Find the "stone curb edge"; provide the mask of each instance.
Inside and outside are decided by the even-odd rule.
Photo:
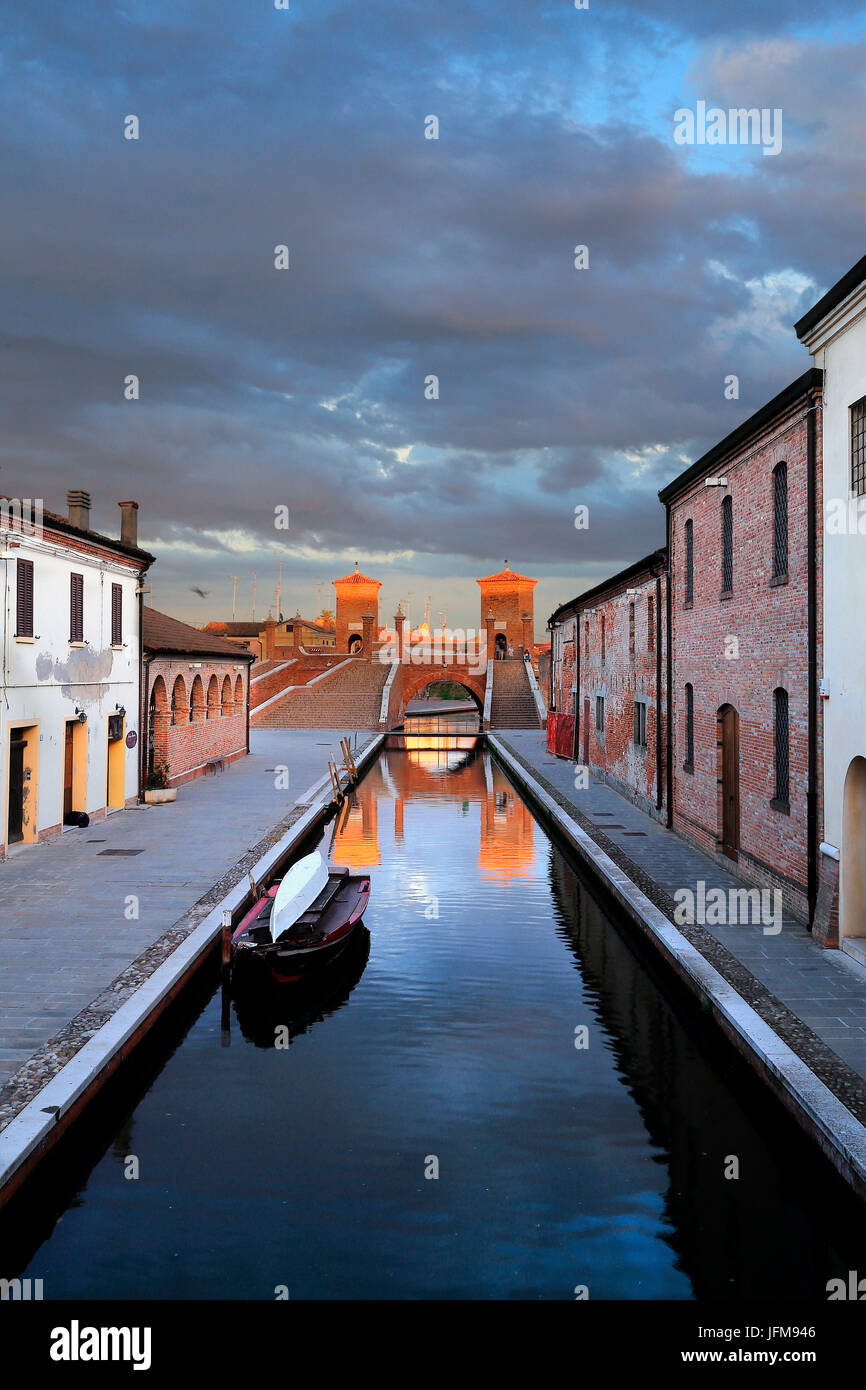
[[[557,803],[492,733],[488,742],[513,779],[528,792],[554,822],[561,834],[594,870],[643,935],[651,938],[665,960],[701,1001],[710,1005],[723,1031],[760,1074],[811,1137],[816,1140],[839,1173],[862,1196],[866,1197],[866,1127],[860,1122],[723,977],[573,819]]]
[[[189,975],[221,935],[223,911],[236,912],[250,892],[247,881],[241,880],[147,979],[0,1133],[0,1199],[33,1153],[65,1128],[64,1121],[87,1093],[97,1089],[100,1077],[135,1034],[143,1035],[146,1026],[182,980]],[[304,794],[313,801],[306,812],[290,827],[284,836],[259,859],[250,871],[257,884],[302,840],[330,802],[330,778],[327,774]],[[376,734],[355,760],[359,772],[377,755],[385,736]]]

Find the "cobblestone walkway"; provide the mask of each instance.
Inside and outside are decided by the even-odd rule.
[[[180,787],[176,803],[120,811],[84,830],[73,830],[41,844],[16,850],[0,868],[0,1086],[164,934],[304,797],[310,786],[326,773],[329,755],[340,761],[338,740],[347,730],[251,730],[251,753],[217,777],[203,777]],[[287,766],[289,787],[277,788],[275,766]],[[133,895],[137,901],[138,918],[127,918]],[[359,748],[372,736],[357,735]]]
[[[703,929],[853,1071],[866,1085],[866,969],[841,951],[829,951],[817,945],[804,926],[786,915],[779,935],[765,934],[760,925],[705,925]],[[716,862],[651,818],[608,785],[591,778],[589,787],[575,790],[573,764],[547,752],[544,732],[507,730],[500,737],[510,749],[617,849],[636,869],[635,879],[642,888],[648,879],[670,896],[685,886],[695,891],[701,879],[707,887],[740,888],[743,882],[717,866]]]

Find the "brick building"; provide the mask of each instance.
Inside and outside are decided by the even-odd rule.
[[[175,786],[204,774],[215,761],[229,762],[249,752],[249,670],[254,656],[228,640],[189,626],[146,606],[143,611],[144,676],[148,716],[142,768],[146,779],[157,764],[168,763],[170,785]]]
[[[370,657],[372,642],[379,634],[379,591],[382,583],[359,572],[356,562],[355,571],[333,582],[336,594],[335,632],[336,650],[357,655],[366,646],[365,655]],[[365,644],[365,632],[369,636]]]
[[[254,619],[246,621],[231,621],[211,620],[200,630],[230,643],[243,651],[252,653],[255,659],[265,659],[264,651],[265,635],[263,622]]]
[[[511,570],[506,560],[505,570],[477,579],[481,592],[480,600],[481,630],[493,631],[493,655],[499,658],[522,655],[524,649],[531,651],[534,641],[534,617],[533,594],[537,581]]]
[[[746,879],[783,891],[790,910],[808,922],[815,902],[820,784],[820,715],[815,686],[821,658],[821,530],[815,519],[821,484],[820,414],[821,372],[806,372],[662,490],[659,497],[666,506],[671,574],[671,823],[677,831]]]
[[[665,805],[667,716],[667,652],[665,620],[666,552],[658,549],[562,607],[553,616],[551,704],[547,733],[552,750],[573,758],[651,814],[661,817]]]

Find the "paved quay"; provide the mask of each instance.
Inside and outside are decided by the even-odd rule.
[[[866,969],[841,951],[824,949],[816,943],[802,923],[785,914],[779,935],[765,934],[760,924],[714,925],[682,929],[741,993],[762,1005],[763,1016],[862,1122],[866,1117]],[[587,788],[575,789],[573,764],[548,752],[543,731],[506,730],[498,737],[569,812],[573,811],[591,835],[662,909],[669,911],[677,888],[696,889],[699,879],[709,888],[742,888],[742,881],[718,866],[715,861],[666,828],[605,783],[591,777]],[[705,936],[724,949],[715,953],[700,944]]]
[[[85,829],[68,831],[42,844],[16,849],[0,868],[0,1087],[15,1073],[191,910],[252,848],[304,803],[311,786],[326,774],[329,755],[340,761],[339,738],[347,735],[353,746],[363,747],[373,735],[342,730],[285,730],[250,731],[250,753],[216,776],[203,777],[179,787],[177,802],[119,811]]]

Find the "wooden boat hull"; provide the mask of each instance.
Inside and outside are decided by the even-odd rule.
[[[299,922],[275,941],[271,939],[270,918],[278,885],[274,885],[245,916],[232,937],[233,971],[264,968],[276,982],[289,983],[305,980],[313,973],[328,967],[342,955],[362,919],[369,900],[370,880],[368,876],[352,876],[345,870],[332,870],[324,891]]]

